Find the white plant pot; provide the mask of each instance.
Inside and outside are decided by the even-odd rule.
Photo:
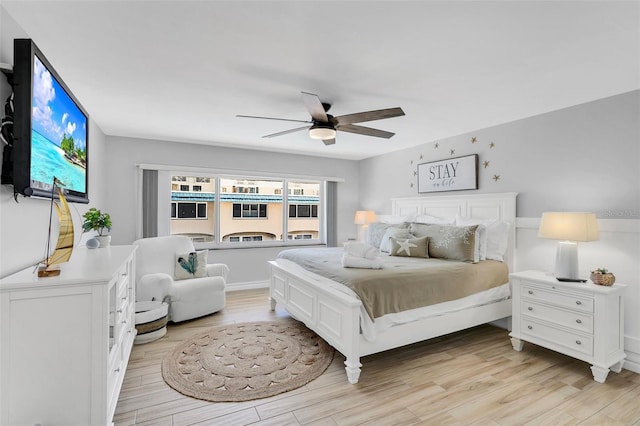
[[[101,248],[108,247],[110,243],[111,239],[111,236],[109,235],[105,235],[107,236],[95,236],[94,238],[99,241],[100,245],[98,246]]]

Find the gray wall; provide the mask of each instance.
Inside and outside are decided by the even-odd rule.
[[[18,197],[18,203],[14,199],[12,186],[3,185],[0,190],[0,278],[38,262],[43,259],[48,232],[50,203],[48,200]],[[91,205],[103,205],[105,189],[105,164],[102,160],[105,156],[105,135],[92,119],[89,125],[90,146],[89,151],[89,160],[90,174],[89,179],[90,201]],[[28,38],[28,36],[0,6],[0,62],[13,65],[13,38]],[[80,243],[81,238],[87,238],[80,233],[81,216],[88,208],[86,204],[70,204],[73,219],[76,224],[76,242]],[[11,89],[4,76],[0,74],[0,107],[3,115],[5,99],[11,94]],[[47,57],[53,66],[57,65],[54,57]],[[54,239],[57,234],[57,223],[54,223]],[[0,159],[1,159],[4,146],[0,146]]]
[[[253,171],[259,177],[261,172],[270,173],[283,173],[295,175],[343,178],[344,182],[338,183],[338,242],[355,236],[356,230],[353,220],[354,214],[358,206],[358,163],[354,161],[342,160],[251,150],[162,141],[114,137],[107,137],[107,154],[105,162],[110,165],[107,175],[106,202],[114,224],[111,234],[113,244],[130,244],[136,237],[136,216],[135,207],[137,200],[137,164],[171,165],[178,169],[182,166],[199,168]],[[267,260],[272,260],[280,249],[263,249],[235,249],[211,251],[210,262],[221,261],[228,262],[231,270],[229,277],[229,283],[244,283],[268,280]]]
[[[513,191],[518,192],[518,217],[539,217],[543,211],[592,211],[600,217],[640,218],[640,131],[639,127],[640,107],[640,90],[600,100],[425,144],[412,148],[364,160],[360,164],[360,207],[386,213],[390,211],[389,197],[418,196],[415,172],[417,164],[470,154],[479,154],[479,191],[465,191],[483,193]],[[483,161],[489,161],[489,167],[483,167]],[[500,175],[496,182],[493,175]]]

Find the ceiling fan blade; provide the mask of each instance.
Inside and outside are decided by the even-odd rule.
[[[303,96],[303,101],[311,116],[314,120],[322,122],[328,122],[328,118],[324,107],[322,103],[317,95],[305,92],[301,92]]]
[[[339,116],[335,118],[340,125],[344,125],[349,124],[377,120],[401,116],[405,115],[404,111],[399,107],[385,109],[369,111],[345,115]]]
[[[245,118],[254,118],[258,119],[275,120],[283,121],[296,122],[308,123],[312,123],[312,121],[306,120],[287,119],[281,118],[266,117],[258,116],[240,115],[236,115],[236,117]]]
[[[328,146],[328,145],[332,145],[336,143],[336,141],[334,137],[333,139],[329,139],[323,140],[323,143]]]
[[[337,127],[337,130],[369,136],[384,138],[391,138],[395,133],[390,132],[352,124],[345,125],[341,125]]]
[[[296,128],[279,132],[263,136],[261,137],[266,138],[275,137],[299,131],[307,129],[311,126],[304,126],[302,127]]]

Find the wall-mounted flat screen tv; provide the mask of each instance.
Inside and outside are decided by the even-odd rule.
[[[62,188],[68,201],[75,202],[88,203],[88,180],[89,116],[53,67],[31,39],[14,39],[13,89],[14,93],[14,114],[13,183],[15,191],[26,196],[51,197],[54,177],[62,183]]]

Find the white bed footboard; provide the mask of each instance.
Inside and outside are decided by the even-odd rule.
[[[360,311],[362,304],[358,299],[338,291],[330,287],[332,281],[313,274],[302,274],[297,270],[290,269],[271,260],[270,300],[271,310],[275,309],[276,303],[281,305],[295,318],[314,331],[332,346],[346,357],[345,364],[348,378],[350,383],[357,383],[360,373],[359,351]]]

